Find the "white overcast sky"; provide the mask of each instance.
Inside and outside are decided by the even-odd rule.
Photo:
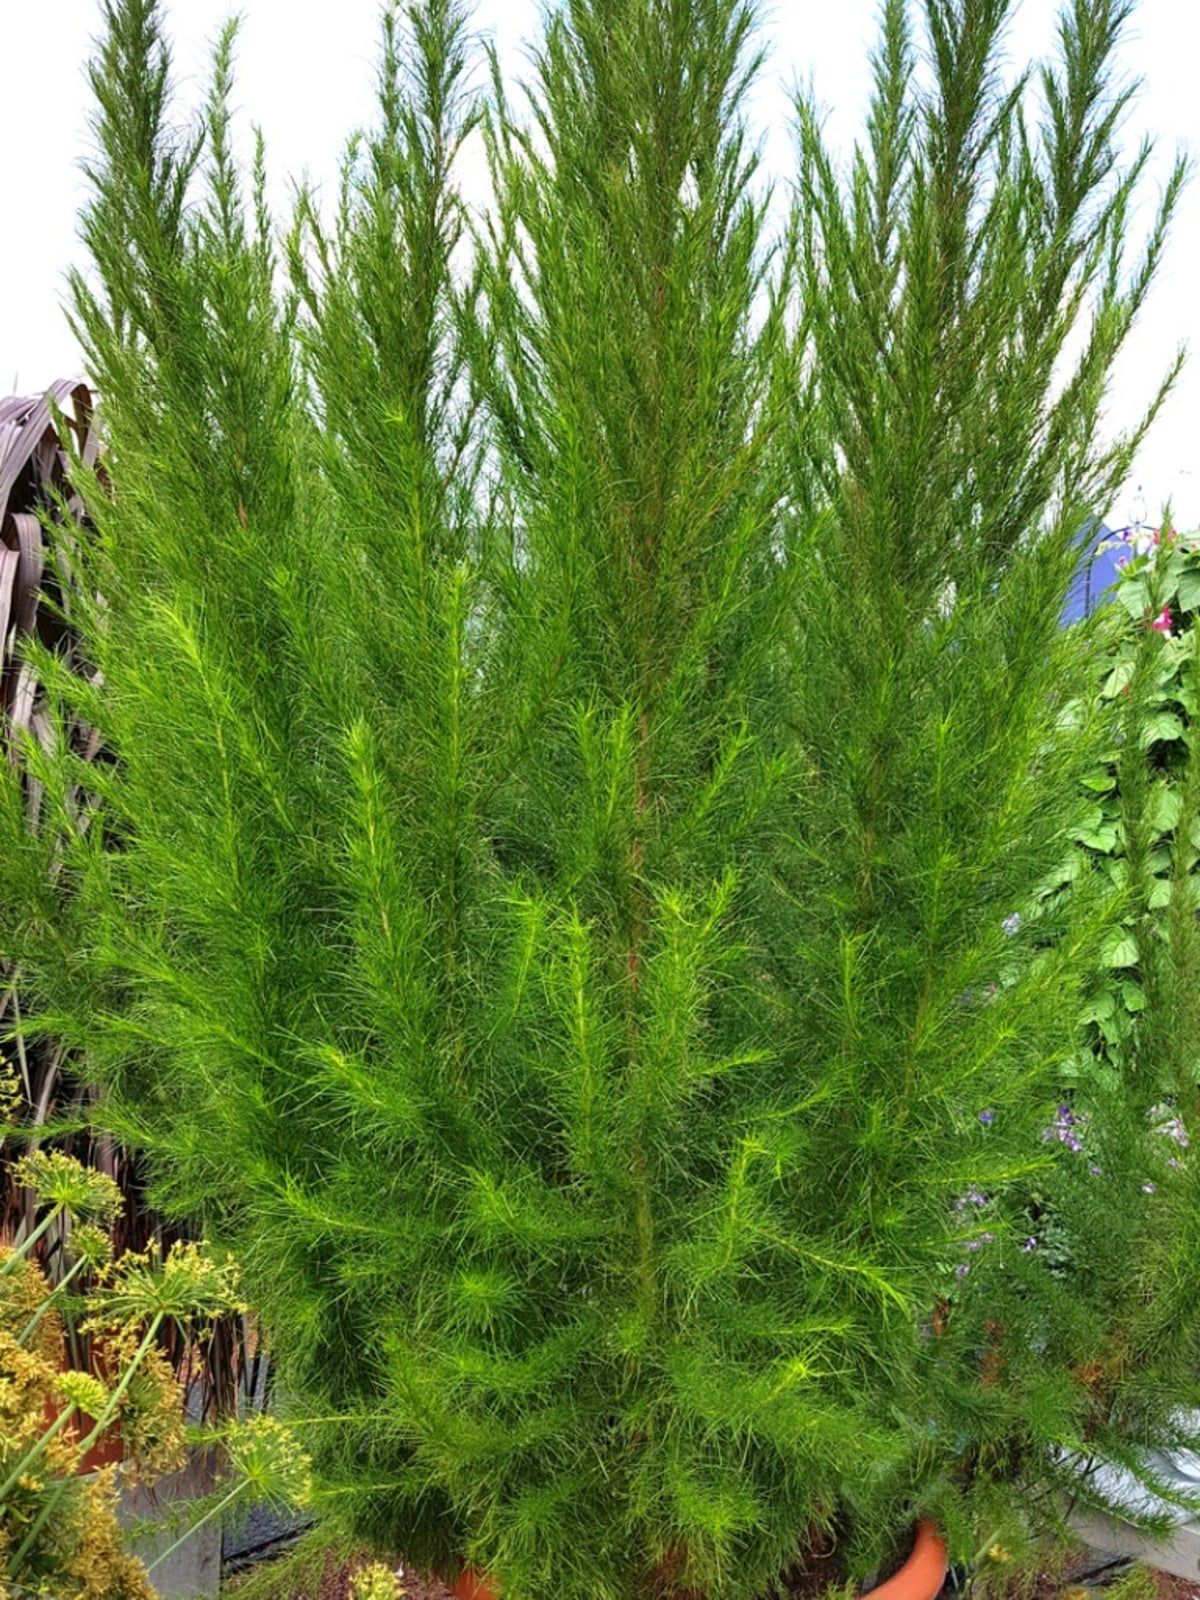
[[[74,232],[88,104],[83,67],[99,17],[99,0],[0,0],[0,392],[30,392],[79,369],[79,357],[61,311],[64,271],[79,255]],[[193,103],[203,88],[208,48],[222,20],[234,9],[243,16],[236,105],[264,127],[277,195],[284,198],[286,176],[303,173],[328,184],[346,133],[369,117],[379,0],[240,0],[167,0],[183,95]],[[1169,497],[1182,527],[1200,524],[1200,173],[1187,191],[1162,275],[1117,376],[1108,413],[1114,429],[1133,420],[1180,342],[1194,351],[1185,376],[1144,449],[1131,482],[1109,514],[1119,524],[1131,519],[1139,483],[1151,518]],[[771,58],[753,110],[767,138],[767,165],[783,177],[789,168],[788,88],[810,80],[827,111],[833,140],[844,149],[857,133],[868,91],[867,51],[874,34],[876,0],[775,0],[762,11]],[[1126,71],[1144,81],[1124,135],[1131,146],[1145,133],[1159,144],[1150,188],[1156,191],[1179,147],[1200,158],[1200,0],[1141,0],[1124,56]],[[522,44],[536,32],[540,10],[537,0],[478,0],[475,24],[494,39],[510,72],[523,70]],[[1046,51],[1052,40],[1058,0],[1020,0],[1009,36],[1009,55],[1014,67]],[[477,174],[466,174],[468,191],[480,192]]]

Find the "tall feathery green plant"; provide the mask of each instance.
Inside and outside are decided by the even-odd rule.
[[[22,825],[14,784],[0,785],[0,943],[40,985],[39,1025],[84,1052],[113,1128],[146,1151],[163,1201],[233,1243],[274,1340],[281,1390],[306,1433],[328,1505],[384,1544],[488,1565],[513,1600],[686,1593],[750,1600],[835,1527],[857,1572],[903,1541],[914,1514],[939,1514],[960,1554],[1025,1516],[1051,1522],[1080,1450],[1121,1450],[1120,1417],[1075,1370],[1112,1330],[1103,1303],[1070,1294],[1019,1233],[1030,1182],[1064,1154],[1044,1139],[1107,905],[1080,895],[1040,932],[1030,908],[1064,851],[1104,719],[1088,710],[1089,637],[1057,627],[1082,519],[1121,473],[1135,440],[1099,442],[1104,383],[1155,269],[1178,182],[1131,271],[1123,236],[1143,158],[1115,168],[1114,53],[1127,5],[1076,0],[1036,95],[999,82],[1004,0],[926,0],[932,81],[920,77],[903,5],[886,6],[867,145],[843,181],[802,105],[797,216],[774,244],[744,105],[760,63],[754,8],[743,0],[567,0],[549,13],[523,113],[496,90],[483,130],[495,201],[471,235],[452,176],[477,121],[457,0],[419,2],[386,19],[376,125],[349,148],[333,217],[302,195],[279,293],[259,148],[248,193],[229,141],[232,32],[222,36],[201,131],[172,132],[169,63],[156,0],[112,0],[95,69],[99,152],[84,224],[97,274],[76,284],[76,314],[105,403],[114,497],[99,502],[84,636],[104,685],[92,691],[40,661],[64,708],[79,704],[116,759],[96,777],[104,826],[61,831],[56,877]],[[26,759],[63,813],[78,774],[67,746]],[[1124,1373],[1130,1392],[1156,1381],[1149,1360]]]
[[[1092,1111],[1109,1181],[1098,1186],[1074,1104],[1046,1107],[1049,1082],[1065,1080],[1074,1045],[1079,956],[1090,947],[1098,964],[1114,934],[1094,935],[1109,918],[1143,914],[1133,884],[1080,879],[1069,912],[1045,890],[1060,877],[1083,818],[1064,785],[1082,782],[1078,759],[1091,750],[1090,778],[1124,731],[1085,670],[1087,629],[1062,629],[1063,584],[1174,379],[1174,363],[1146,415],[1126,437],[1105,441],[1099,422],[1109,374],[1154,278],[1185,171],[1174,167],[1144,245],[1131,248],[1128,216],[1150,152],[1144,146],[1122,170],[1114,146],[1133,88],[1119,79],[1117,49],[1132,8],[1123,2],[1064,6],[1057,62],[1008,89],[997,76],[1007,3],[926,5],[927,67],[921,70],[905,4],[885,6],[866,144],[841,176],[824,143],[815,106],[800,104],[799,260],[810,362],[795,421],[797,502],[808,519],[828,511],[803,593],[797,721],[826,825],[805,838],[787,879],[796,933],[819,961],[809,991],[836,998],[814,1039],[811,1010],[799,1011],[826,1077],[840,1064],[832,1134],[817,1163],[846,1177],[840,1199],[846,1226],[883,1243],[945,1179],[956,1181],[962,1252],[929,1356],[935,1371],[976,1351],[977,1381],[966,1389],[948,1378],[931,1452],[950,1430],[963,1450],[983,1526],[1004,1527],[1010,1478],[1040,1510],[1094,1496],[1100,1462],[1146,1472],[1146,1445],[1194,1433],[1196,1319],[1132,1333],[1159,1284],[1177,1310],[1184,1287],[1169,1208],[1147,1215],[1146,1118],[1131,1138],[1130,1097],[1118,1093]],[[1147,1254],[1171,1257],[1160,1281],[1147,1274]],[[957,1168],[947,1136],[957,1120],[963,1135]]]

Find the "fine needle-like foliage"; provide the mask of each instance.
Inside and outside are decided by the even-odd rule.
[[[1126,1409],[1100,1404],[1079,1361],[1112,1331],[1102,1297],[1073,1293],[1047,1252],[1025,1248],[1030,1190],[1071,1152],[1045,1138],[1114,896],[1043,894],[1079,820],[1081,783],[1111,730],[1090,692],[1091,636],[1057,626],[1081,528],[1121,474],[1136,439],[1105,446],[1098,425],[1107,376],[1156,266],[1177,183],[1132,268],[1122,254],[1141,158],[1114,165],[1121,0],[1077,0],[1064,11],[1058,63],[1029,86],[1000,81],[1007,0],[925,0],[926,79],[904,5],[886,5],[867,144],[843,181],[802,105],[796,215],[777,241],[744,107],[760,58],[748,0],[564,0],[549,11],[527,95],[514,107],[499,80],[481,124],[458,0],[427,0],[386,16],[375,124],[350,145],[332,217],[307,193],[276,260],[259,151],[248,188],[233,155],[228,108],[233,32],[222,36],[200,130],[176,134],[156,0],[111,0],[96,69],[98,147],[84,227],[96,273],[76,282],[76,316],[104,402],[113,497],[97,499],[82,631],[96,685],[38,661],[59,702],[101,730],[112,763],[87,778],[100,812],[85,834],[68,825],[77,764],[67,744],[25,754],[63,828],[28,838],[14,780],[0,784],[0,955],[17,956],[42,1000],[36,1026],[82,1052],[112,1128],[146,1152],[161,1201],[235,1246],[328,1507],[382,1547],[488,1567],[512,1600],[756,1597],[832,1529],[859,1574],[903,1545],[915,1514],[936,1513],[963,1556],[1021,1519],[1053,1521],[1082,1453],[1119,1453]],[[453,189],[455,156],[478,129],[491,162],[493,203],[472,228]],[[1123,1393],[1156,1383],[1151,1345],[1130,1344]]]

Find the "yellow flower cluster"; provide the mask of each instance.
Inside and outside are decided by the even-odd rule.
[[[363,1568],[352,1577],[350,1590],[351,1600],[401,1600],[405,1592],[397,1576],[382,1563],[375,1563]]]
[[[15,1121],[18,1112],[23,1102],[21,1083],[15,1068],[10,1059],[0,1053],[0,1123],[11,1123]]]
[[[74,1586],[68,1591],[70,1600],[157,1600],[156,1593],[141,1561],[126,1552],[116,1514],[117,1485],[115,1468],[109,1467],[97,1474],[83,1492],[81,1513],[74,1531],[73,1547],[62,1563],[64,1576]]]
[[[105,1384],[85,1372],[62,1372],[63,1326],[55,1310],[45,1310],[30,1333],[29,1326],[52,1290],[35,1262],[7,1249],[0,1251],[0,1419],[0,1482],[9,1482],[28,1456],[32,1459],[0,1500],[0,1600],[27,1589],[11,1590],[10,1565],[59,1482],[66,1482],[70,1491],[57,1514],[47,1519],[37,1544],[39,1565],[55,1571],[53,1593],[57,1600],[154,1600],[154,1592],[141,1563],[124,1551],[115,1512],[115,1471],[109,1468],[88,1484],[76,1479],[80,1438],[70,1425],[54,1430],[54,1422],[68,1404],[93,1417],[109,1402]]]
[[[59,1286],[53,1288],[27,1240],[16,1248],[0,1247],[0,1600],[37,1592],[58,1600],[154,1600],[143,1564],[125,1552],[115,1514],[118,1469],[123,1481],[153,1481],[185,1465],[186,1422],[178,1380],[154,1337],[170,1318],[196,1332],[222,1313],[242,1310],[235,1265],[190,1243],[175,1244],[162,1261],[149,1252],[115,1258],[104,1227],[119,1211],[120,1194],[109,1179],[56,1152],[38,1152],[15,1164],[15,1178],[65,1217],[63,1246],[72,1260]],[[271,1417],[258,1415],[232,1426],[222,1435],[233,1476],[260,1498],[299,1506],[311,1497],[310,1463],[291,1431]],[[79,1474],[85,1447],[114,1434],[121,1439],[123,1462],[86,1482]],[[90,1338],[89,1370],[65,1370],[65,1322]],[[372,1578],[362,1600],[397,1600],[396,1580],[381,1567],[389,1588]],[[88,1277],[96,1284],[91,1293],[79,1295]]]
[[[124,1473],[128,1480],[150,1483],[181,1469],[186,1461],[186,1427],[179,1385],[166,1354],[155,1346],[146,1352],[131,1379],[117,1413],[125,1454]],[[114,1372],[125,1372],[132,1363],[137,1345],[135,1331],[129,1328],[113,1329],[106,1339],[105,1354]]]
[[[102,1417],[110,1399],[110,1392],[100,1380],[89,1373],[71,1370],[59,1373],[54,1384],[58,1391],[68,1402],[93,1419]]]
[[[26,1344],[18,1336],[46,1296],[47,1288],[43,1274],[28,1260],[17,1262],[0,1277],[0,1479],[7,1478],[45,1431],[54,1414],[59,1352],[62,1339],[62,1326],[53,1312],[46,1315]],[[74,1442],[65,1432],[52,1439],[31,1470],[20,1481],[17,1487],[27,1493],[37,1493],[45,1476],[74,1469]],[[0,1249],[0,1268],[13,1262],[13,1250]],[[0,1505],[0,1519],[7,1509]]]
[[[0,1600],[29,1590],[22,1586],[30,1551],[40,1572],[52,1571],[54,1600],[155,1600],[142,1563],[124,1551],[115,1515],[116,1469],[107,1469],[89,1483],[78,1477],[82,1440],[95,1423],[112,1413],[108,1426],[120,1429],[125,1455],[124,1476],[152,1479],[177,1469],[184,1463],[185,1420],[177,1381],[164,1354],[153,1346],[138,1355],[139,1331],[135,1324],[92,1322],[93,1372],[63,1370],[66,1336],[55,1293],[34,1257],[8,1247],[0,1249],[0,1486]],[[111,1255],[106,1239],[92,1224],[74,1226],[69,1239],[93,1271]],[[61,1157],[41,1168],[60,1195],[77,1182],[78,1164]],[[74,1190],[104,1200],[103,1188]],[[124,1379],[124,1388],[114,1409],[115,1390]],[[88,1205],[91,1215],[103,1214],[103,1206]]]
[[[72,1227],[69,1242],[70,1252],[75,1259],[84,1261],[91,1270],[96,1271],[108,1265],[112,1258],[113,1248],[111,1236],[99,1227],[85,1223],[78,1223]]]
[[[229,1258],[219,1259],[193,1242],[175,1242],[164,1260],[156,1259],[151,1252],[127,1252],[103,1274],[101,1284],[89,1299],[90,1325],[139,1324],[157,1315],[189,1323],[206,1323],[223,1314],[245,1311],[236,1264]]]
[[[32,1260],[19,1258],[17,1251],[10,1247],[0,1245],[0,1326],[17,1333],[23,1329],[42,1307],[47,1297],[48,1287],[42,1271]],[[33,1335],[23,1341],[27,1347],[54,1359],[61,1348],[63,1336],[62,1326],[55,1312],[49,1311],[42,1317]]]
[[[74,1219],[108,1225],[118,1216],[123,1206],[123,1198],[117,1185],[106,1175],[59,1151],[40,1150],[26,1155],[13,1164],[12,1174],[15,1185],[35,1191],[43,1202],[63,1209]]]
[[[303,1506],[311,1498],[311,1462],[288,1427],[269,1415],[257,1414],[235,1425],[225,1436],[226,1453],[237,1476],[250,1484],[257,1498],[292,1506]]]

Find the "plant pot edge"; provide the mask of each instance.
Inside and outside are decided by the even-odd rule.
[[[899,1570],[881,1584],[866,1592],[864,1600],[934,1600],[944,1584],[948,1568],[947,1546],[936,1524],[928,1517],[918,1522],[912,1550]],[[455,1600],[501,1600],[500,1592],[485,1571],[466,1565],[455,1581],[447,1584]]]

